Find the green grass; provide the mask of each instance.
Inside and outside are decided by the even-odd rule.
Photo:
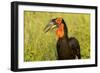
[[[68,29],[68,34],[70,38],[71,36],[77,38],[80,44],[81,51],[81,55],[83,59],[91,58],[90,57],[90,15],[88,14],[82,14],[66,13],[58,13],[42,12],[37,12],[25,11],[24,14],[24,61],[28,62],[31,61],[39,61],[56,60],[57,58],[57,52],[56,47],[57,39],[55,33],[55,31],[49,31],[48,33],[44,33],[43,31],[44,27],[48,24],[51,19],[58,17],[62,17],[65,21],[67,25]]]

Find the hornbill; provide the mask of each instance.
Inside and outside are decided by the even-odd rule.
[[[74,37],[68,37],[68,29],[66,24],[65,23],[64,19],[60,17],[57,18],[53,19],[52,19],[49,24],[45,26],[44,31],[44,32],[48,32],[51,28],[52,29],[56,28],[56,32],[57,38],[58,38],[56,48],[57,46],[58,60],[63,60],[76,59],[76,58],[81,59],[80,48],[80,46],[78,40]]]

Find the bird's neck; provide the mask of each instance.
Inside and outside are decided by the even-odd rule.
[[[68,38],[67,33],[67,29],[66,24],[62,23],[59,25],[58,24],[58,29],[56,30],[56,34],[58,39],[62,38],[66,38],[67,39]]]
[[[64,26],[62,22],[59,26],[58,24],[58,29],[56,31],[57,38],[62,38],[64,35]]]

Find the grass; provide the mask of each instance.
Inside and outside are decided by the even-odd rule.
[[[90,58],[90,16],[89,14],[85,14],[63,13],[57,13],[51,12],[53,13],[47,12],[37,12],[25,11],[24,14],[24,60],[25,62],[34,61],[56,60],[57,58],[57,54],[56,45],[57,41],[55,33],[55,31],[49,31],[48,33],[44,33],[43,31],[44,27],[48,24],[51,19],[58,17],[62,17],[65,21],[67,25],[68,29],[68,33],[69,37],[73,36],[73,37],[77,38],[80,44],[81,52],[82,59],[85,59]]]

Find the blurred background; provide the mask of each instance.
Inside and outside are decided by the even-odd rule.
[[[57,12],[59,13],[51,12],[39,12],[25,11],[24,14],[24,60],[25,62],[34,61],[39,61],[56,60],[57,58],[57,52],[56,47],[57,39],[55,34],[55,30],[49,31],[48,33],[44,33],[43,30],[45,26],[49,23],[51,19],[59,17],[62,17],[63,18],[65,22],[67,27],[68,27],[68,36],[71,37],[76,37],[74,38],[78,39],[80,45],[81,51],[81,55],[82,59],[86,59],[90,58],[90,49],[91,51],[90,44],[90,16],[89,14],[69,13],[63,13]]]

